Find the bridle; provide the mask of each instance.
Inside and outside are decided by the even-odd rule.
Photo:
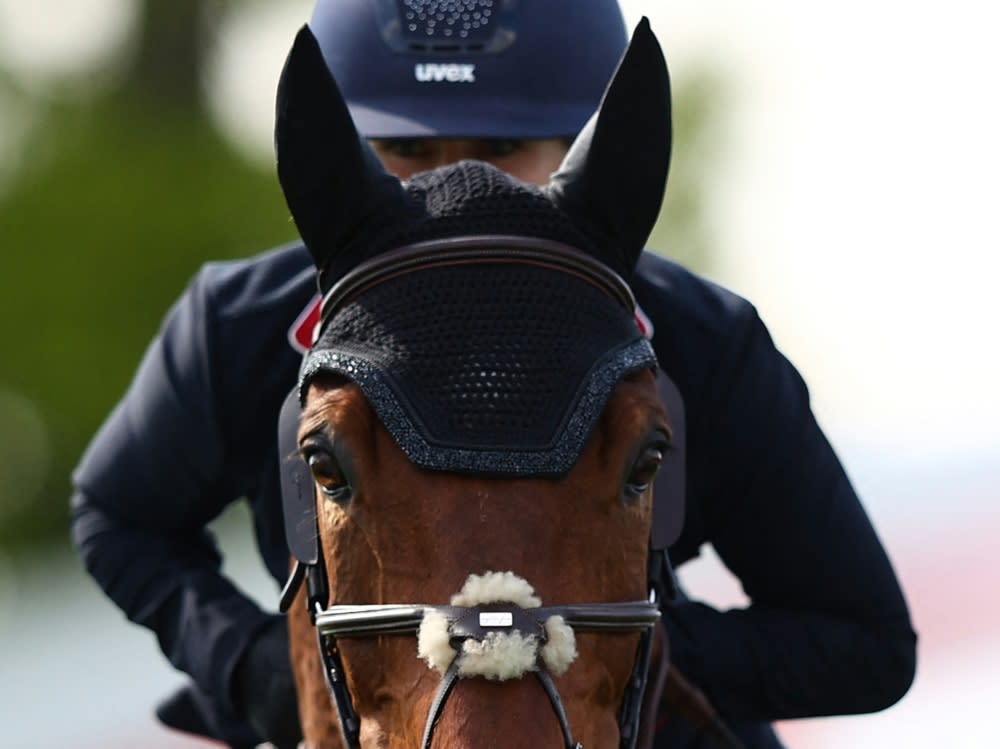
[[[338,645],[338,638],[363,638],[387,635],[416,635],[427,612],[436,612],[448,622],[452,644],[469,639],[481,641],[487,632],[500,630],[544,637],[543,623],[549,616],[560,615],[573,630],[609,633],[640,632],[641,636],[636,660],[629,680],[619,716],[622,749],[634,748],[638,733],[639,714],[649,666],[653,629],[661,616],[657,604],[652,600],[620,603],[581,604],[523,609],[513,604],[495,603],[470,607],[419,605],[338,605],[316,609],[314,620],[328,688],[337,711],[342,733],[348,749],[359,749],[359,721],[346,683]],[[427,716],[421,744],[422,749],[430,749],[436,724],[458,679],[462,655],[458,654],[442,678]],[[582,745],[574,740],[559,693],[543,663],[533,673],[544,689],[561,729],[565,749],[582,749]]]
[[[639,721],[650,665],[654,629],[660,619],[659,600],[673,593],[673,579],[663,543],[650,548],[649,576],[651,592],[647,601],[585,603],[524,609],[511,603],[499,602],[467,607],[418,604],[329,605],[329,591],[315,517],[308,509],[314,501],[310,471],[303,461],[282,460],[282,490],[288,537],[296,564],[281,596],[281,610],[286,612],[303,581],[307,587],[307,607],[316,631],[327,684],[347,749],[360,749],[360,722],[346,681],[338,643],[339,639],[417,634],[426,615],[432,612],[446,620],[451,643],[460,651],[442,677],[426,719],[421,747],[430,749],[435,727],[459,677],[462,643],[469,640],[481,641],[488,633],[500,630],[545,639],[545,619],[558,614],[574,632],[640,633],[639,645],[618,716],[621,749],[634,749],[639,737]],[[323,300],[322,319],[327,322],[342,303],[372,285],[415,268],[456,263],[496,262],[504,258],[566,272],[595,286],[633,312],[636,303],[627,284],[605,265],[559,243],[506,237],[487,237],[433,242],[398,250],[361,265],[330,290]],[[543,687],[561,729],[565,749],[583,749],[573,738],[560,695],[545,664],[539,661],[531,672]],[[294,453],[299,409],[298,392],[291,392],[279,418],[279,449],[283,457]]]

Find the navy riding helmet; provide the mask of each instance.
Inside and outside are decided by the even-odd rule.
[[[328,67],[340,86],[360,135],[369,138],[544,138],[576,136],[596,108],[627,42],[623,16],[616,0],[318,0],[310,24]]]

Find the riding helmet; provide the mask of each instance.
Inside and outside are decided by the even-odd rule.
[[[367,138],[544,138],[576,136],[595,109],[626,45],[627,36],[618,0],[317,0],[309,26],[318,40],[327,65],[341,89],[360,134]]]

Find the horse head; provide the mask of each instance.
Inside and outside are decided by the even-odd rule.
[[[320,330],[283,414],[285,519],[295,566],[282,605],[297,593],[306,603],[289,607],[294,666],[307,747],[314,747],[633,746],[640,689],[658,611],[647,595],[647,556],[654,475],[670,441],[670,425],[654,385],[655,356],[635,322],[635,302],[627,283],[659,210],[668,168],[670,144],[669,83],[660,48],[644,20],[637,30],[600,107],[545,188],[526,185],[485,164],[470,161],[417,175],[404,184],[386,172],[356,130],[308,28],[299,32],[279,84],[276,133],[279,178],[296,224],[315,262],[323,298]]]

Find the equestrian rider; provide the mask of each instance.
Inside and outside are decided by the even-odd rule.
[[[710,543],[752,601],[748,607],[721,612],[697,600],[697,590],[664,608],[672,661],[709,699],[747,747],[781,747],[769,723],[778,719],[875,711],[895,703],[909,688],[915,668],[915,634],[893,569],[841,465],[811,412],[806,385],[774,344],[751,303],[648,251],[630,282],[647,319],[659,363],[682,392],[687,426],[685,525],[669,552],[675,567],[685,564]],[[294,746],[299,735],[284,616],[263,611],[220,572],[221,557],[206,526],[232,503],[245,498],[252,508],[258,549],[276,584],[285,582],[289,561],[280,501],[275,425],[282,400],[293,384],[314,320],[316,273],[301,242],[237,262],[209,263],[194,277],[148,348],[130,387],[92,442],[74,474],[71,532],[88,570],[127,618],[152,630],[169,662],[192,677],[188,686],[162,703],[156,712],[166,724],[241,748],[269,739],[279,747]],[[419,3],[378,0],[319,0],[310,23],[361,133],[370,139],[386,167],[400,178],[465,158],[486,160],[526,182],[545,183],[564,155],[567,145],[596,107],[627,40],[616,0],[527,0],[506,4],[468,0],[487,21],[467,29],[459,52],[413,47],[416,32],[451,43],[420,20]],[[664,722],[655,746],[692,747],[696,739],[678,721]]]

